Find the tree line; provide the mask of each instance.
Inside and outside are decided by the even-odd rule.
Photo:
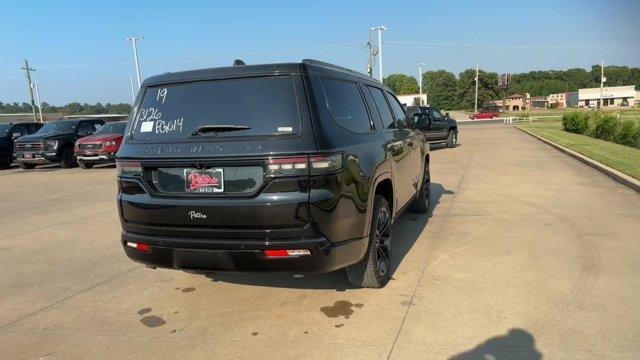
[[[545,96],[553,93],[572,92],[581,88],[600,87],[601,65],[593,65],[590,71],[580,68],[576,68],[565,70],[557,70],[535,71],[511,74],[511,83],[506,95],[517,93],[521,94],[528,93],[532,96]],[[445,70],[429,71],[423,73],[423,92],[427,92],[429,104],[438,108],[447,110],[458,109],[470,110],[474,108],[475,94],[475,69],[467,69],[457,75]],[[640,68],[623,66],[605,66],[606,86],[636,85],[636,89],[640,89]],[[489,102],[502,98],[503,94],[497,87],[498,73],[479,70],[478,97],[478,107]],[[418,93],[419,89],[418,82],[415,77],[402,74],[392,74],[383,79],[383,83],[389,87],[398,94],[407,94]]]
[[[108,114],[129,114],[131,111],[131,105],[124,103],[113,104],[109,103],[103,104],[100,103],[92,104],[73,102],[63,106],[56,106],[50,105],[46,102],[42,102],[42,113],[62,113],[65,115],[85,115]],[[25,102],[19,103],[4,103],[0,102],[0,113],[29,113],[33,111],[30,104]],[[37,105],[35,110],[38,111]]]

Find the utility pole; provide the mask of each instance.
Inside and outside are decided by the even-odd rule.
[[[604,77],[604,60],[602,60],[601,65],[601,74],[600,93],[600,102],[598,107],[601,111],[603,104],[603,91],[604,83],[606,80]]]
[[[369,30],[367,46],[368,50],[368,55],[367,72],[370,77],[372,77],[372,62],[373,50],[371,40],[371,30]]]
[[[419,76],[419,89],[420,101],[421,105],[425,105],[429,104],[425,100],[426,104],[422,104],[422,96],[423,92],[422,79],[422,66],[427,64],[423,63],[420,63],[418,64]]]
[[[478,111],[478,91],[479,73],[479,66],[477,63],[476,67],[475,86],[475,98],[474,113],[477,113]]]
[[[28,85],[33,115],[34,122],[37,122],[37,120],[35,108],[34,96],[32,87],[32,83],[30,73],[32,71],[36,71],[36,69],[34,68],[30,68],[26,59],[24,59],[24,67],[21,68],[25,71],[28,82]]]
[[[136,94],[134,89],[133,76],[131,75],[129,75],[130,83],[131,92],[132,100],[132,107],[135,102],[135,98]]]
[[[38,108],[40,120],[41,123],[45,122],[44,121],[42,113],[42,108],[40,99],[39,94],[38,86],[36,82],[32,82],[32,87],[35,88],[36,96],[36,100],[38,104]]]
[[[139,63],[138,57],[137,44],[137,40],[141,40],[144,38],[142,37],[138,37],[132,36],[126,39],[127,40],[132,41],[134,58],[136,70],[137,81],[138,85],[138,90],[141,86],[141,79]]]
[[[382,31],[385,31],[389,29],[385,26],[377,26],[370,29],[373,30],[377,30],[378,32],[378,51],[379,81],[383,83],[383,74],[382,47]]]

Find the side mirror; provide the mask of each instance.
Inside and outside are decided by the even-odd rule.
[[[19,138],[19,137],[23,135],[19,132],[15,132],[12,134],[12,138],[15,139]]]
[[[447,111],[445,114],[445,118],[449,119],[450,117],[449,113]]]

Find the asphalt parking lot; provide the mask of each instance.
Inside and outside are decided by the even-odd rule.
[[[146,269],[126,258],[119,244],[119,228],[115,200],[115,168],[106,167],[89,170],[49,168],[30,171],[15,169],[0,171],[0,355],[4,359],[232,358],[379,359],[420,359],[551,358],[640,358],[640,195],[511,127],[498,124],[462,127],[459,146],[454,149],[439,148],[432,153],[432,183],[437,204],[430,215],[405,214],[394,227],[393,258],[399,263],[387,288],[379,290],[349,288],[342,272],[297,279],[283,275],[215,275],[207,277],[178,271]]]

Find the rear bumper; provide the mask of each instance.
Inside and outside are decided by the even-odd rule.
[[[252,240],[228,240],[193,238],[183,238],[143,235],[123,231],[121,237],[124,250],[127,256],[133,260],[150,266],[207,272],[215,271],[248,272],[322,273],[332,271],[352,264],[358,261],[363,257],[367,247],[367,238],[358,239],[333,243],[324,238]],[[311,254],[306,256],[269,258],[265,256],[263,251],[269,249],[308,249]],[[149,245],[149,250],[145,252],[127,246],[126,242],[144,243]]]

